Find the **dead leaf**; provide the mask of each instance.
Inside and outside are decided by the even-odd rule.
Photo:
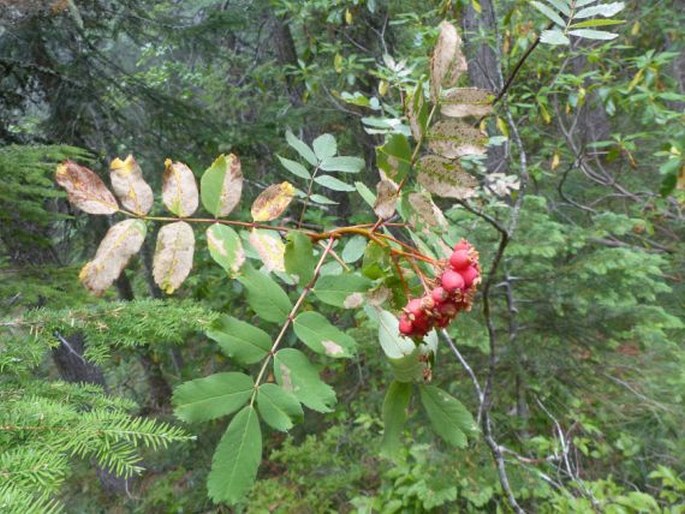
[[[443,21],[439,26],[440,32],[433,53],[431,61],[431,93],[433,98],[438,98],[440,92],[443,87],[452,87],[456,85],[461,75],[467,71],[467,61],[461,50],[462,42],[455,26],[447,21]]]
[[[194,246],[195,240],[193,230],[188,223],[181,221],[164,225],[159,231],[153,262],[153,276],[156,284],[168,294],[173,293],[184,282],[191,270],[193,263]]]
[[[134,213],[142,216],[149,212],[153,204],[154,199],[152,189],[143,178],[141,168],[131,154],[123,161],[116,157],[110,164],[110,178],[114,192],[121,202],[124,208]]]
[[[280,184],[271,185],[258,196],[251,207],[251,212],[254,222],[270,221],[280,216],[286,209],[290,203],[295,193],[295,188],[287,181]]]
[[[285,272],[284,253],[285,255],[285,245],[280,238],[280,236],[274,236],[270,231],[253,229],[248,238],[250,243],[258,253],[268,271],[276,271]]]
[[[441,113],[446,116],[455,117],[465,117],[469,116],[480,117],[485,116],[492,111],[492,104],[494,97],[491,92],[476,88],[456,88],[444,93],[441,104]]]
[[[409,221],[414,225],[422,225],[430,227],[440,226],[445,228],[449,225],[443,213],[435,204],[427,193],[411,193],[408,197],[408,204],[411,210],[409,217]]]
[[[477,180],[462,169],[457,162],[434,155],[428,155],[419,159],[417,166],[419,170],[417,181],[430,192],[439,196],[451,198],[462,199],[470,198],[476,194],[475,189],[478,185]]]
[[[131,257],[138,253],[143,243],[146,233],[146,225],[142,220],[128,219],[111,226],[100,244],[93,260],[87,263],[80,272],[79,278],[86,288],[96,295],[101,295],[119,276],[129,261]]]
[[[57,183],[66,190],[69,202],[74,206],[90,214],[96,214],[109,215],[118,212],[119,207],[115,198],[104,183],[93,171],[68,159],[57,167],[55,176]]]
[[[169,158],[165,162],[165,170],[163,175],[162,192],[162,199],[165,206],[174,214],[179,217],[189,217],[195,212],[198,206],[199,198],[197,184],[193,173],[188,166],[180,162],[172,162]]]
[[[432,126],[428,135],[429,139],[429,148],[434,152],[444,157],[451,159],[459,158],[469,155],[483,155],[487,152],[485,146],[487,139],[479,130],[458,120],[441,120]]]
[[[373,208],[375,213],[382,219],[388,219],[394,215],[396,209],[396,205],[398,197],[398,185],[393,181],[389,179],[383,179],[376,185],[377,197]]]

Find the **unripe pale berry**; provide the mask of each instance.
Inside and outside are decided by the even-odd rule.
[[[414,327],[412,322],[406,315],[402,315],[399,320],[399,330],[401,334],[406,335],[410,335],[414,332]]]
[[[476,278],[477,278],[479,274],[477,269],[473,266],[469,266],[460,272],[463,279],[464,285],[467,288],[471,286]]]
[[[455,271],[459,271],[467,267],[471,262],[471,258],[470,258],[467,250],[457,250],[452,253],[449,260],[451,266]]]
[[[444,290],[451,294],[455,292],[456,290],[464,288],[464,280],[460,274],[455,271],[451,270],[446,270],[441,276],[441,283]]]

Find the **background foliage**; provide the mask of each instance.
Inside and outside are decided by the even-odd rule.
[[[0,337],[0,511],[135,512],[507,512],[514,504],[526,512],[682,512],[685,493],[683,448],[683,189],[685,185],[683,6],[681,1],[619,2],[476,0],[422,2],[357,0],[152,2],[119,1],[7,2],[0,5],[0,172],[0,303],[3,313]],[[192,382],[218,376],[234,381],[258,361],[235,351],[236,320],[244,320],[273,337],[283,313],[258,300],[275,286],[286,291],[285,315],[301,288],[317,260],[303,265],[296,235],[284,242],[299,257],[269,276],[248,267],[237,282],[204,251],[196,251],[191,277],[171,296],[163,295],[154,281],[154,224],[139,253],[112,289],[95,299],[78,282],[78,272],[115,220],[85,215],[71,207],[53,180],[55,165],[68,157],[97,171],[133,152],[157,196],[166,158],[186,162],[193,171],[210,168],[217,154],[235,153],[243,163],[243,198],[255,199],[268,185],[290,181],[298,191],[281,221],[313,230],[376,222],[372,201],[380,169],[390,174],[411,133],[405,105],[430,72],[430,58],[443,18],[459,26],[470,68],[459,84],[489,90],[497,100],[492,114],[480,124],[489,136],[487,157],[462,161],[479,185],[478,196],[466,199],[432,197],[444,215],[414,227],[422,251],[438,252],[437,237],[453,243],[466,236],[478,249],[489,286],[447,332],[458,353],[440,336],[433,383],[459,400],[482,423],[483,398],[474,393],[473,377],[491,391],[487,404],[488,424],[457,449],[435,437],[418,393],[408,402],[407,422],[388,452],[382,402],[394,376],[380,346],[374,309],[344,310],[344,300],[319,283],[305,312],[320,312],[353,341],[345,360],[316,355],[316,341],[299,348],[316,364],[309,376],[332,387],[323,397],[298,397],[309,409],[271,416],[261,435],[264,449],[255,487],[231,507],[211,502],[205,484],[227,423],[204,412],[204,424],[177,406]],[[394,286],[392,266],[351,237],[335,250],[347,266],[360,268],[359,280]],[[311,159],[296,141],[349,159],[326,171],[321,154]],[[240,203],[230,217],[251,220],[247,202]],[[407,197],[398,205],[405,221],[410,218],[412,204]],[[383,308],[397,312],[406,298],[390,298]],[[572,32],[590,29],[619,35],[588,37]],[[500,226],[512,234],[502,254]],[[332,262],[322,273],[324,279],[340,272]],[[509,491],[503,486],[497,463],[504,465]],[[259,255],[242,241],[253,266]],[[406,194],[419,188],[411,171]],[[596,8],[594,16],[578,17],[582,8]],[[150,215],[165,216],[158,201]],[[208,237],[196,229],[198,248]],[[249,424],[250,406],[238,421]]]

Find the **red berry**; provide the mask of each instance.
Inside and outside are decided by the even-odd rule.
[[[475,280],[479,275],[478,270],[472,265],[459,272],[463,278],[464,286],[465,288],[469,288]]]
[[[443,302],[448,298],[448,294],[447,293],[443,287],[438,286],[434,289],[433,290],[431,295],[436,304],[439,304]]]
[[[414,327],[415,335],[424,335],[430,330],[431,326],[431,322],[427,317],[423,316],[424,317],[419,317],[415,319],[413,323]]]
[[[423,313],[423,311],[421,299],[416,298],[410,301],[405,308],[405,310],[410,316],[417,317],[421,316]]]
[[[458,306],[455,303],[449,302],[441,305],[438,310],[440,314],[444,317],[453,318],[457,314],[459,310]]]
[[[441,276],[441,284],[445,291],[449,293],[454,293],[458,289],[464,289],[464,280],[460,274],[455,271],[451,270],[446,270]]]
[[[467,250],[457,250],[451,255],[449,260],[451,266],[455,271],[459,271],[467,267],[471,262],[471,258],[470,258]]]
[[[466,250],[470,249],[470,245],[466,240],[462,239],[461,241],[454,246],[453,250],[455,251]]]
[[[446,316],[440,316],[436,321],[436,325],[440,328],[444,328],[450,323],[451,319],[450,317]]]
[[[414,331],[414,326],[412,322],[406,315],[402,315],[399,319],[399,329],[400,333],[406,336],[411,335]]]

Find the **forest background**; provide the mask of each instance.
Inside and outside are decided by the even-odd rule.
[[[680,0],[610,2],[490,0],[393,1],[369,0],[178,1],[0,1],[0,512],[685,512],[683,212],[685,197],[685,80],[684,3]],[[67,158],[89,167],[109,183],[110,162],[133,154],[154,192],[161,190],[165,159],[186,163],[199,181],[221,153],[240,156],[243,200],[230,217],[250,220],[249,203],[270,185],[291,181],[297,193],[276,224],[325,233],[340,227],[378,225],[378,232],[435,257],[465,237],[479,251],[483,277],[472,307],[445,330],[421,377],[407,382],[384,344],[383,315],[402,312],[407,288],[420,295],[422,268],[406,270],[408,285],[391,257],[398,248],[374,246],[373,231],[309,245],[288,235],[284,270],[257,271],[266,259],[258,240],[241,236],[249,264],[242,272],[203,249],[210,238],[199,225],[191,277],[173,287],[155,278],[156,224],[149,220],[140,252],[103,295],[95,297],[79,281],[79,272],[119,217],[85,215],[55,182],[55,167]],[[221,452],[230,408],[208,414],[193,409],[191,399],[211,380],[233,380],[253,372],[279,330],[262,303],[278,304],[277,290],[306,311],[325,315],[327,333],[349,343],[343,359],[333,359],[295,329],[276,341],[301,350],[307,364],[299,369],[315,396],[284,400],[276,416],[256,399],[264,422],[255,466]],[[456,85],[492,92],[483,103],[464,101],[466,118],[483,139],[470,145],[488,150],[461,153],[459,191],[444,195],[450,184],[421,180],[417,157],[437,148],[422,137],[446,111],[423,119],[417,138],[412,102],[435,100],[435,58],[445,33],[443,19],[458,27],[469,68]],[[315,289],[311,301],[294,276],[308,268],[347,283],[343,296]],[[247,329],[246,322],[270,337],[255,361],[235,349]],[[431,408],[426,368],[455,409]],[[257,472],[255,484],[219,475],[222,464],[236,461],[239,478]],[[327,180],[311,178],[329,157],[339,158]],[[234,426],[252,412],[252,401],[229,422]],[[169,213],[159,204],[151,212],[160,219]],[[576,20],[583,7],[596,10]],[[341,301],[358,292],[354,305]]]

